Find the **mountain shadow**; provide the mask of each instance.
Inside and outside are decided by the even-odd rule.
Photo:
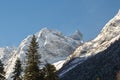
[[[80,64],[79,63],[76,67],[69,71],[62,77],[61,78],[60,80],[116,80],[117,73],[120,71],[120,39],[118,40],[113,43],[105,50],[101,52],[100,52],[94,56],[93,56],[89,58],[85,61]]]

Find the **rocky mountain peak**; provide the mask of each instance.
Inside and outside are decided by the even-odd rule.
[[[97,55],[99,55],[98,53],[105,50],[113,43],[118,40],[119,42],[120,36],[120,9],[117,14],[109,21],[108,22],[103,28],[98,36],[94,39],[88,42],[86,42],[82,45],[79,46],[73,53],[74,54],[72,54],[67,58],[66,63],[66,64],[70,64],[66,66],[63,66],[62,70],[61,68],[61,72],[59,76],[61,77],[65,75],[64,74],[68,73],[70,71],[76,67],[78,65],[82,65],[80,64],[87,60],[89,61],[88,59]],[[67,69],[63,69],[66,67],[67,67]],[[95,62],[94,60],[93,62]]]
[[[79,46],[71,56],[72,57],[87,57],[93,55],[94,55],[99,52],[105,50],[108,46],[109,48],[110,44],[114,42],[120,38],[120,9],[117,14],[109,21],[108,22],[103,28],[98,36],[94,39],[90,41],[85,43],[81,46]]]
[[[35,35],[39,37],[44,36],[48,34],[52,34],[54,33],[58,34],[62,34],[62,33],[56,30],[51,30],[47,28],[42,28],[39,32],[35,33],[37,34]]]
[[[75,33],[70,36],[72,38],[76,40],[80,40],[78,41],[83,40],[83,38],[82,33],[78,30],[76,30]]]
[[[62,62],[62,65],[67,56],[69,56],[80,44],[81,46],[81,42],[80,40],[76,40],[70,37],[66,36],[65,36],[60,32],[56,30],[52,30],[45,28],[41,29],[39,32],[38,31],[35,35],[37,39],[37,41],[39,44],[39,49],[38,51],[42,58],[41,59],[42,62],[47,61],[50,63],[53,63],[51,64],[55,63],[55,66],[57,63],[57,65],[60,69],[60,66],[59,67],[57,62],[59,61],[59,62],[63,61]],[[33,35],[30,35],[27,37],[21,42],[16,51],[12,52],[12,56],[11,54],[8,59],[7,58],[5,64],[6,78],[10,80],[11,80],[11,75],[12,77],[11,73],[13,70],[17,57],[19,57],[23,65],[22,64],[23,68],[25,65],[26,53],[25,55],[27,48],[28,50],[28,44],[29,46],[32,36]],[[8,56],[7,54],[6,56]],[[60,65],[61,63],[59,63]]]

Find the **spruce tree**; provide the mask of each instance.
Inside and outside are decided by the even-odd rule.
[[[39,73],[40,77],[40,80],[47,80],[45,78],[46,74],[46,70],[47,69],[44,68],[40,69]]]
[[[13,76],[10,78],[13,78],[13,80],[22,80],[20,76],[22,71],[21,62],[19,58],[16,60],[16,61],[13,73]]]
[[[55,66],[50,64],[51,63],[46,63],[44,68],[43,68],[46,74],[45,76],[45,80],[59,80],[59,79],[56,73],[56,69]]]
[[[26,55],[27,59],[27,62],[24,75],[24,80],[40,80],[40,75],[39,73],[40,69],[39,71],[39,66],[40,60],[39,62],[40,56],[38,53],[38,50],[39,46],[37,41],[36,43],[36,38],[34,34],[33,36],[29,46],[28,47]]]
[[[0,80],[5,80],[5,76],[4,73],[5,75],[4,69],[4,65],[0,59]]]

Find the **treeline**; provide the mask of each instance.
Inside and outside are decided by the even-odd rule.
[[[34,34],[33,36],[29,46],[28,47],[26,55],[26,65],[24,70],[21,65],[22,65],[20,60],[19,58],[17,59],[15,64],[14,71],[12,73],[12,80],[59,80],[58,76],[56,74],[56,67],[55,69],[54,65],[50,64],[51,63],[46,62],[43,67],[38,67],[43,64],[42,63],[40,60],[41,56],[38,52],[39,46],[38,41],[37,43],[36,38]],[[0,80],[6,80],[4,76],[5,74],[3,64],[0,60]]]

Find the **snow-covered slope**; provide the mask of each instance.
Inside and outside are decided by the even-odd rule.
[[[63,74],[62,77],[60,73],[60,80],[97,80],[97,78],[100,78],[100,80],[118,80],[115,78],[119,78],[117,77],[116,77],[120,69],[120,39],[118,40],[113,43],[106,49],[105,50],[98,53],[94,56],[92,56],[83,62],[79,64],[77,62],[77,65],[69,68],[70,70],[65,73],[64,72],[64,76]],[[70,69],[71,68],[73,69]]]
[[[117,14],[105,25],[98,36],[94,39],[88,42],[86,42],[82,45],[77,48],[73,53],[74,54],[72,54],[68,57],[67,58],[65,62],[66,63],[68,64],[69,61],[78,61],[74,63],[69,63],[69,67],[67,64],[68,67],[65,69],[63,68],[67,66],[65,64],[64,66],[61,70],[60,72],[60,76],[61,78],[61,73],[63,77],[65,73],[66,73],[73,68],[75,67],[73,66],[76,66],[80,63],[85,61],[86,60],[90,57],[95,55],[100,52],[106,49],[113,43],[117,40],[120,39],[120,9]],[[79,57],[81,61],[79,61],[78,59],[74,59]]]
[[[11,54],[15,52],[14,51],[18,48],[14,47],[3,47],[5,48],[0,48],[0,61],[1,59],[3,63],[6,63],[8,58],[9,58],[13,55]]]
[[[98,36],[94,39],[90,41],[85,43],[81,46],[76,49],[75,52],[69,57],[79,57],[77,56],[82,57],[87,57],[93,55],[94,55],[99,52],[105,50],[109,45],[110,47],[110,44],[114,42],[120,38],[120,10],[119,10],[116,16],[107,23],[102,30]]]
[[[54,63],[55,66],[59,66],[56,68],[59,69],[62,65],[64,62],[64,61],[68,55],[69,56],[79,45],[81,45],[82,36],[81,35],[83,34],[78,33],[80,34],[72,35],[72,37],[76,36],[74,37],[78,39],[77,40],[73,38],[66,36],[64,36],[61,32],[54,30],[50,30],[46,28],[43,28],[43,29],[36,33],[35,35],[39,44],[39,55],[40,53],[42,57],[41,60],[42,62],[47,61],[50,63]],[[23,66],[25,65],[25,55],[27,54],[25,54],[29,44],[30,44],[31,39],[32,35],[30,35],[22,41],[17,50],[13,53],[12,52],[12,57],[7,59],[7,62],[5,64],[6,78],[10,80],[11,80],[10,77],[11,77],[11,73],[13,70],[14,64],[15,66],[15,62],[18,56],[22,62]]]

